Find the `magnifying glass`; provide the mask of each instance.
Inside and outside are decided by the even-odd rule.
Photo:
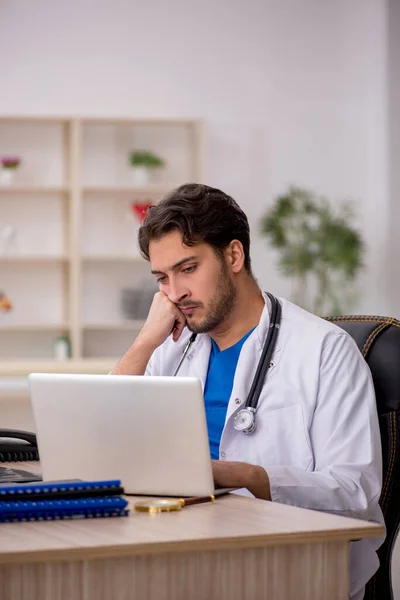
[[[182,499],[184,498],[176,499],[152,499],[136,502],[134,505],[135,510],[139,512],[146,512],[151,514],[155,514],[163,512],[168,512],[179,511],[185,506],[207,502],[215,502],[215,495],[209,495],[211,496],[190,498]]]

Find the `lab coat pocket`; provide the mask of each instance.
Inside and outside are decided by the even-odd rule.
[[[266,466],[292,466],[302,468],[306,471],[312,463],[313,457],[308,432],[306,431],[302,408],[299,404],[270,411],[263,415],[265,426],[264,432],[258,437],[257,441],[258,447],[261,443],[263,447],[263,462],[265,461]]]

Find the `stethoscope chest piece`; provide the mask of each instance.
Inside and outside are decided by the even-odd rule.
[[[234,418],[234,427],[237,431],[241,431],[246,434],[250,434],[254,432],[256,428],[255,409],[251,407],[246,407],[237,412]]]

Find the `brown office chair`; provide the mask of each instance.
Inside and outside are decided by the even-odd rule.
[[[341,316],[326,318],[350,334],[356,342],[370,368],[374,382],[382,442],[383,464],[383,483],[380,504],[384,516],[387,532],[385,541],[378,551],[380,566],[377,572],[366,586],[365,600],[393,600],[393,594],[391,578],[391,558],[400,523],[400,321],[392,318],[373,316]]]

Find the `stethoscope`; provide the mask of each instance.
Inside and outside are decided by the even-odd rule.
[[[256,412],[261,391],[265,381],[270,364],[270,360],[275,349],[279,330],[281,322],[281,306],[278,300],[272,294],[268,293],[267,294],[271,302],[271,312],[270,323],[268,333],[252,384],[249,394],[246,400],[245,407],[238,411],[234,418],[234,427],[237,431],[241,431],[248,435],[253,433],[256,428]],[[180,360],[173,375],[176,376],[190,348],[198,335],[193,333],[185,347]]]

